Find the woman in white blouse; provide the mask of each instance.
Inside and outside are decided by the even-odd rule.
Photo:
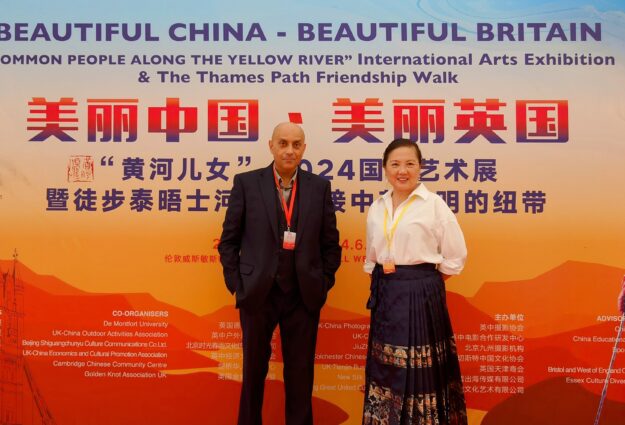
[[[371,324],[367,359],[363,424],[453,424],[467,424],[466,409],[456,348],[446,304],[444,280],[462,271],[467,253],[464,238],[455,216],[439,195],[428,191],[424,184],[420,183],[421,153],[416,143],[405,139],[396,139],[388,145],[383,155],[383,166],[391,189],[371,205],[367,219],[367,256],[364,268],[371,276],[371,294],[367,306],[371,311]]]

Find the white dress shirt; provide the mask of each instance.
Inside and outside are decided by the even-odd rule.
[[[392,226],[397,224],[390,246],[390,253],[396,265],[411,265],[425,263],[437,264],[439,272],[450,275],[458,274],[462,271],[467,255],[466,244],[461,230],[455,216],[441,197],[429,191],[421,182],[414,191],[393,212],[392,203],[392,189],[372,203],[369,209],[367,219],[367,229],[366,259],[364,267],[365,272],[371,273],[376,263],[382,264],[384,259],[390,255],[384,229],[384,212],[387,211],[387,234],[390,235]],[[406,210],[398,223],[403,207],[409,203]]]

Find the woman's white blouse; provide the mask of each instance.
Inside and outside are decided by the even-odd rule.
[[[397,224],[390,247],[390,253],[396,265],[411,265],[423,263],[437,264],[439,272],[450,275],[459,274],[463,269],[467,255],[465,240],[455,216],[441,197],[430,192],[422,182],[393,213],[392,206],[392,190],[387,192],[370,206],[367,218],[367,234],[365,272],[371,273],[376,263],[381,264],[385,258],[389,256],[389,249],[384,230],[384,211],[388,211],[387,224],[387,232],[390,236],[392,227],[399,218],[403,208],[414,198]]]

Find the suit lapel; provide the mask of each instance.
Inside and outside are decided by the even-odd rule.
[[[266,212],[273,231],[274,238],[278,236],[278,228],[275,199],[276,193],[275,181],[273,171],[273,163],[261,172],[261,178],[259,184]]]
[[[296,240],[295,246],[298,247],[298,244],[301,239],[301,235],[306,227],[306,221],[308,217],[308,211],[310,210],[311,196],[309,196],[310,190],[310,174],[307,173],[300,169],[298,171],[298,185],[297,190],[299,198],[298,199],[299,206],[298,207],[298,220]]]

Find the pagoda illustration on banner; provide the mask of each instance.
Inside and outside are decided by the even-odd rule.
[[[17,277],[18,254],[16,249],[13,255],[12,270],[0,270],[2,285],[0,296],[0,425],[22,425],[31,424],[55,425],[56,423],[48,409],[26,361],[23,356],[21,338],[24,314],[24,291],[23,284]]]

